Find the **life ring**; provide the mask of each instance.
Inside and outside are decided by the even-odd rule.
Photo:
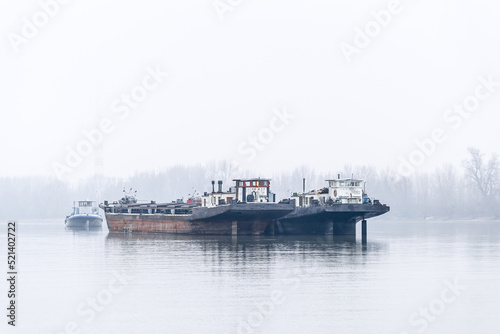
[[[337,194],[337,190],[334,190],[334,195],[336,198]]]

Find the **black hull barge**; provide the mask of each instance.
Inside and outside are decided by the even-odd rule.
[[[277,221],[275,229],[277,233],[289,235],[319,235],[323,234],[344,235],[356,235],[356,223],[374,217],[381,215],[389,211],[389,206],[378,204],[335,204],[331,206],[301,207],[296,208],[293,212],[282,217]]]
[[[362,234],[366,236],[366,219],[378,216],[389,212],[390,207],[375,200],[370,199],[365,192],[364,187],[364,181],[359,179],[341,179],[339,174],[338,179],[326,180],[329,186],[315,191],[305,192],[305,178],[303,181],[303,193],[293,193],[291,197],[298,205],[294,211],[278,219],[275,225],[275,232],[287,235],[322,235],[326,234],[341,235],[355,235],[357,222],[362,221]]]

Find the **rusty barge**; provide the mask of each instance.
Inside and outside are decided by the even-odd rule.
[[[287,200],[275,203],[275,194],[270,192],[270,179],[252,178],[254,179],[234,179],[235,185],[226,192],[222,192],[222,181],[218,181],[218,191],[214,191],[215,182],[212,180],[212,192],[185,202],[180,200],[170,203],[157,203],[153,201],[149,203],[138,203],[135,197],[127,194],[118,202],[109,203],[106,201],[99,206],[104,210],[108,228],[110,232],[170,233],[179,234],[214,235],[261,235],[267,233],[274,234],[274,221],[278,218],[292,212],[295,208],[295,201]]]
[[[118,202],[109,203],[106,201],[99,206],[104,210],[109,232],[131,232],[209,235],[255,235],[270,234],[299,235],[356,235],[356,223],[362,221],[362,235],[366,236],[366,219],[381,215],[390,211],[390,207],[374,199],[369,198],[365,191],[363,180],[351,178],[341,179],[339,174],[338,179],[327,180],[328,186],[319,190],[305,191],[305,178],[302,192],[293,193],[291,197],[277,203],[275,194],[270,191],[270,179],[234,179],[235,185],[226,192],[222,191],[222,181],[218,181],[218,191],[215,190],[215,181],[212,181],[212,192],[190,199],[186,202],[179,200],[169,203],[138,203],[135,197],[127,194]]]

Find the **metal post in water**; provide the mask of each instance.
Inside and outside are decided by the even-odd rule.
[[[365,243],[366,243],[367,239],[367,222],[364,218],[362,221],[362,242]]]

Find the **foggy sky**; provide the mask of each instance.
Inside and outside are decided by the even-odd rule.
[[[400,156],[407,158],[418,146],[414,142],[431,138],[435,128],[442,129],[442,140],[419,168],[426,170],[447,162],[458,163],[467,155],[467,146],[476,146],[487,153],[497,151],[500,98],[500,86],[472,112],[460,120],[445,111],[475,93],[481,77],[491,76],[500,82],[500,6],[490,1],[402,1],[386,26],[348,61],[341,50],[342,43],[353,45],[358,31],[375,19],[372,13],[387,9],[391,1],[231,1],[234,5],[221,18],[212,1],[72,1],[59,5],[58,10],[38,32],[15,50],[12,34],[22,35],[25,17],[32,22],[34,15],[42,10],[38,1],[2,1],[0,13],[0,77],[2,118],[0,136],[0,176],[18,176],[35,174],[54,175],[53,162],[65,163],[68,147],[74,148],[86,137],[81,133],[96,127],[96,123],[106,119],[112,122],[114,129],[104,136],[104,174],[126,176],[137,170],[151,170],[179,164],[205,163],[211,160],[234,160],[242,166],[264,174],[305,164],[323,171],[335,171],[347,164],[399,167]],[[153,68],[168,73],[154,88],[147,92],[147,97],[128,113],[116,111],[116,101],[142,83]],[[250,135],[256,137],[273,123],[278,129],[249,162]],[[75,178],[94,174],[93,146],[92,153],[64,177]],[[294,117],[280,123],[274,110],[285,109]]]

